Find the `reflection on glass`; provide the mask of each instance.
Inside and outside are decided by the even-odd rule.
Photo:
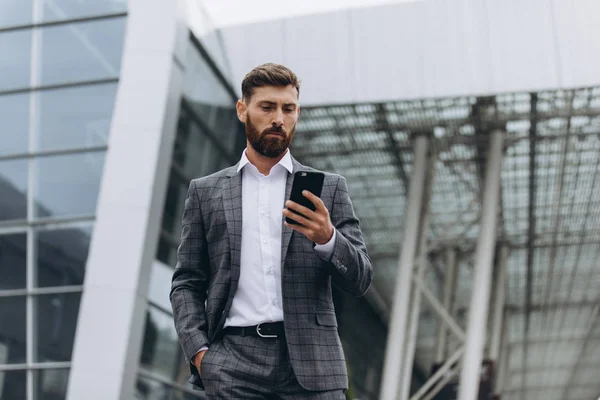
[[[3,71],[0,75],[0,91],[21,88],[26,88],[30,86],[30,70],[31,58],[30,54],[32,30],[18,30],[0,33],[0,46],[2,57],[0,57],[0,71]]]
[[[0,372],[0,400],[26,399],[26,371],[22,370],[17,371],[10,371]]]
[[[25,355],[26,349],[26,296],[18,296],[16,297],[0,297],[0,321],[3,321],[0,325],[0,364],[17,364],[24,363],[26,359]]]
[[[56,361],[70,361],[71,359],[80,301],[81,293],[64,293],[62,294],[40,295],[34,297],[35,303],[36,314],[34,322],[37,341],[34,353],[34,358],[36,362]]]
[[[169,182],[165,203],[162,226],[164,231],[168,233],[179,242],[181,231],[181,219],[189,185],[189,182],[185,181],[172,171]]]
[[[26,287],[26,233],[20,234],[0,235],[0,290],[21,289]]]
[[[41,76],[42,85],[46,85],[78,81],[118,77],[120,68],[126,18],[117,18],[113,19],[63,25],[42,28]]]
[[[95,214],[96,205],[104,161],[104,152],[92,152],[80,154],[45,157],[35,159],[36,171],[36,188],[35,195],[36,217],[76,215],[91,215]]]
[[[213,141],[206,132],[201,129],[199,125],[189,118],[185,112],[180,115],[174,149],[173,163],[182,169],[186,177],[190,179],[208,175],[218,170],[217,167],[220,163],[220,160],[227,157]],[[225,148],[229,147],[229,143],[222,143]]]
[[[86,17],[109,14],[127,12],[127,0],[95,0],[91,1],[73,0],[41,0],[42,17],[41,20],[45,22],[50,21],[70,19]]]
[[[227,90],[224,85],[217,77],[211,68],[194,46],[190,44],[187,52],[188,62],[186,69],[184,88],[185,97],[189,102],[196,115],[201,119],[222,143],[224,148],[228,148],[238,131],[239,122],[235,110],[235,100]]]
[[[64,400],[66,397],[66,392],[69,375],[69,369],[41,369],[43,370],[34,371],[34,376],[36,392],[35,400]]]
[[[4,95],[0,96],[0,121],[2,121],[2,129],[0,129],[0,155],[26,153],[28,150],[29,108],[29,94],[15,94],[11,95]]]
[[[173,273],[173,267],[154,260],[152,267],[148,296],[149,300],[167,310],[171,310],[171,305],[169,300],[169,296],[171,287],[171,280]]]
[[[144,339],[140,363],[141,367],[165,378],[172,379],[177,370],[181,350],[179,344],[176,332],[174,328],[172,316],[161,311],[149,305],[145,328]]]
[[[156,259],[168,265],[175,266],[177,261],[177,246],[173,245],[167,240],[162,237],[159,240],[157,252]]]
[[[56,90],[43,91],[36,94],[40,97],[40,113],[37,131],[38,135],[36,142],[41,150],[50,150],[85,147],[102,146],[107,144],[108,136],[116,92],[117,84],[106,84]]]
[[[37,286],[42,287],[46,287],[76,285],[82,285],[85,273],[85,269],[88,253],[92,228],[91,225],[79,228],[75,228],[47,231],[38,231],[36,236],[37,274]]]
[[[33,0],[2,0],[0,3],[0,27],[12,26],[29,24],[32,22],[33,10],[32,6]]]
[[[190,43],[187,49],[187,61],[183,87],[185,96],[193,103],[203,104],[209,106],[234,107],[234,100],[219,80],[213,71],[196,48]],[[204,114],[199,117],[205,118],[209,114]]]
[[[136,391],[135,398],[139,400],[189,400],[206,399],[204,392],[197,391],[197,393],[192,394],[178,390],[156,381],[140,376],[136,384]]]
[[[0,162],[0,220],[26,219],[27,215],[27,192],[28,160],[24,159]]]

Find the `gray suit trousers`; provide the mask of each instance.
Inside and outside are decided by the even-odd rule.
[[[309,391],[305,389],[298,383],[290,362],[285,338],[265,338],[249,336],[225,335],[214,341],[202,360],[200,373],[208,399],[257,399],[306,400],[310,399],[319,400],[345,400],[344,389],[339,389],[328,391]]]

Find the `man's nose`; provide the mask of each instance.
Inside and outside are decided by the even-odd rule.
[[[272,124],[274,126],[279,127],[283,125],[284,120],[283,116],[283,113],[280,109],[279,111],[277,111],[273,117]]]

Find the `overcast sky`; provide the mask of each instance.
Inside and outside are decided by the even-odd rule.
[[[406,2],[423,1],[421,0],[301,0],[293,1],[271,0],[201,0],[208,12],[217,26],[222,26],[240,24],[294,16],[326,12],[340,9],[349,8],[365,7],[384,4]]]

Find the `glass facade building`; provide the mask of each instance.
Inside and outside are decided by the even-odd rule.
[[[0,399],[65,399],[90,239],[94,228],[96,206],[119,75],[127,13],[127,1],[80,2],[64,0],[7,0],[0,3],[0,118],[2,124],[0,131]]]

